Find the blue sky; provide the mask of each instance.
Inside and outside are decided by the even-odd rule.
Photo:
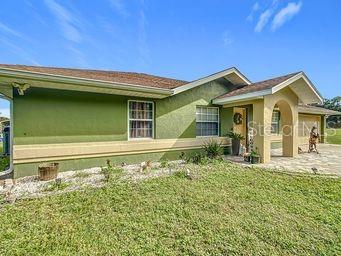
[[[338,78],[341,73],[341,0],[314,1],[310,0],[258,0],[224,0],[169,1],[163,0],[101,0],[96,1],[70,0],[14,0],[1,2],[0,15],[0,63],[106,69],[141,72],[187,80],[193,80],[235,65],[253,82],[296,71],[304,70],[326,99],[341,94],[341,85]],[[0,104],[0,111],[4,108],[4,104]]]

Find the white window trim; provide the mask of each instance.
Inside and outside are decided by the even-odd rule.
[[[277,122],[273,122],[271,119],[271,126],[274,124],[278,125],[278,132],[273,133],[271,130],[271,134],[275,135],[279,135],[281,134],[280,115],[280,110],[275,109],[274,111],[273,109],[272,117],[275,111],[276,112],[278,113],[278,118]]]
[[[141,100],[128,100],[127,103],[127,125],[128,129],[127,133],[128,137],[128,141],[143,140],[153,140],[154,138],[154,116],[155,118],[154,112],[155,110],[153,101]],[[152,103],[152,119],[130,119],[129,113],[130,111],[129,107],[130,103],[131,102],[137,102]],[[130,135],[130,121],[151,121],[152,123],[152,137],[144,138],[131,138]]]
[[[217,109],[218,111],[218,121],[205,121],[205,123],[207,122],[218,123],[218,133],[217,135],[201,136],[197,136],[196,134],[196,138],[215,138],[219,137],[220,131],[220,111],[219,107],[210,107],[201,105],[197,105],[196,108],[197,110],[197,107],[201,107],[209,109],[209,108],[213,109]],[[197,125],[197,121],[196,119],[196,123]]]

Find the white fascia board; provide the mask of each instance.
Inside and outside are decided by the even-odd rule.
[[[318,91],[317,89],[303,72],[299,72],[299,73],[292,77],[277,85],[273,87],[272,88],[272,94],[273,94],[286,87],[287,86],[288,86],[299,79],[302,78],[310,88],[319,100],[321,102],[313,102],[322,104],[323,103],[323,99],[321,95]]]
[[[83,85],[94,87],[113,89],[142,92],[159,94],[164,95],[172,95],[173,91],[169,89],[157,88],[150,87],[125,83],[106,82],[99,80],[82,78],[66,76],[49,74],[27,71],[17,70],[8,68],[4,68],[0,67],[0,75],[2,75],[20,79],[25,79],[40,80],[59,83]]]
[[[321,94],[318,90],[310,80],[305,74],[304,72],[303,74],[303,78],[304,80],[309,86],[313,91],[315,95],[319,98],[320,102],[318,103],[323,104],[324,100],[323,96]]]
[[[173,93],[174,95],[185,91],[196,87],[201,85],[215,80],[226,76],[232,73],[234,73],[240,77],[247,85],[251,84],[251,82],[240,72],[235,68],[234,67],[229,69],[228,69],[205,77],[194,81],[179,87],[173,89]]]
[[[277,85],[273,87],[272,88],[272,94],[275,93],[280,90],[284,88],[297,80],[302,77],[302,72],[301,72],[297,74],[292,77],[291,77]]]
[[[254,92],[244,94],[240,95],[232,96],[224,98],[218,99],[213,100],[212,103],[218,105],[222,105],[230,103],[234,103],[247,100],[260,99],[267,95],[273,94],[272,93],[271,89],[268,90],[265,90]]]

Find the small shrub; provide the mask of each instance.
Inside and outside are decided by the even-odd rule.
[[[122,173],[122,168],[115,167],[111,164],[110,160],[107,160],[107,166],[105,167],[101,167],[101,172],[104,176],[106,182],[109,182],[112,178],[114,174]]]
[[[245,138],[242,134],[233,132],[231,131],[232,132],[228,132],[226,135],[227,137],[233,139],[243,141],[241,140],[245,140]]]
[[[187,169],[183,170],[180,170],[175,172],[174,175],[179,178],[185,178],[189,180],[196,180],[200,178],[200,176],[198,172],[193,170]]]
[[[0,171],[4,171],[9,168],[10,164],[10,158],[7,156],[2,156],[0,160]]]
[[[214,157],[216,158],[211,158],[203,154],[197,153],[186,159],[186,163],[191,163],[199,165],[216,164],[223,162],[224,160],[221,155],[219,156]]]
[[[174,176],[180,178],[186,178],[186,175],[184,170],[179,170],[175,172],[174,171]]]
[[[206,165],[212,163],[212,161],[213,159],[206,156],[202,156],[202,157],[199,163],[201,165]]]
[[[187,163],[188,162],[196,164],[201,164],[202,162],[203,155],[201,153],[197,153],[195,154],[189,158],[188,159]]]
[[[169,167],[170,164],[169,164],[168,160],[162,160],[160,164],[161,169],[162,168],[166,168]]]
[[[186,161],[186,157],[185,152],[182,151],[179,156],[179,159],[185,161]]]
[[[223,148],[221,147],[221,143],[219,143],[215,140],[211,140],[207,142],[203,145],[203,149],[205,153],[205,154],[208,158],[213,159],[218,157],[222,155],[223,153]]]
[[[61,179],[58,178],[54,181],[49,183],[44,186],[43,191],[56,191],[63,190],[69,186],[70,184],[64,182],[63,183]]]

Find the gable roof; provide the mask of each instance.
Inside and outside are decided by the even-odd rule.
[[[216,98],[220,99],[223,98],[228,97],[245,94],[247,93],[260,91],[268,89],[270,89],[275,86],[285,81],[290,78],[299,73],[300,72],[295,72],[297,73],[294,73],[266,80],[254,83],[244,86],[241,88],[234,90],[231,91]]]
[[[270,95],[275,93],[280,90],[288,86],[297,94],[304,104],[319,103],[323,103],[323,98],[316,88],[304,73],[305,72],[297,72],[282,76],[254,83],[238,88],[220,96],[213,100],[214,104],[222,105],[239,101],[249,100],[253,99],[262,98],[266,95]]]
[[[233,84],[243,85],[247,85],[251,84],[250,80],[244,76],[236,67],[233,67],[229,68],[202,78],[195,80],[189,83],[174,89],[174,94],[177,94],[182,92],[193,88],[203,84],[206,83],[213,81],[220,78],[224,78]]]
[[[113,71],[97,70],[83,69],[69,68],[49,67],[18,65],[0,64],[0,68],[4,68],[16,70],[26,71],[43,74],[57,75],[69,77],[82,78],[101,81],[128,84],[167,89],[172,89],[183,85],[189,83],[186,81],[145,74],[143,73]]]

